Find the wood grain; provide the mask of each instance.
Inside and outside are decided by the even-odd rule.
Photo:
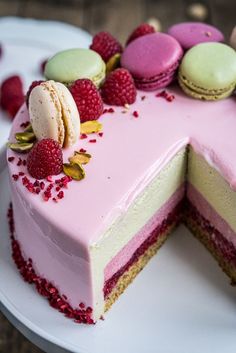
[[[100,30],[106,29],[112,33],[124,42],[129,32],[138,24],[151,18],[156,17],[161,23],[163,31],[171,24],[182,21],[190,20],[186,10],[193,1],[189,0],[177,0],[173,1],[169,0],[99,0],[41,0],[0,0],[0,16],[18,15],[24,17],[32,17],[42,19],[50,19],[64,21],[84,28],[93,34]],[[236,4],[235,0],[207,0],[203,1],[196,1],[202,3],[207,7],[208,11],[207,21],[211,22],[222,30],[228,37],[235,23]],[[0,353],[38,353],[42,351],[34,346],[25,338],[0,314]]]
[[[0,1],[0,16],[14,16],[18,15],[19,10],[20,6],[20,1],[18,0],[13,0],[11,1]]]
[[[209,5],[211,13],[212,19],[212,23],[221,29],[224,33],[226,37],[227,41],[231,33],[232,29],[236,24],[236,1],[234,0],[230,1],[220,0],[209,0]]]

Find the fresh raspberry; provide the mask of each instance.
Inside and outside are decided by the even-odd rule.
[[[33,178],[37,179],[41,179],[45,178],[50,175],[55,175],[59,174],[62,170],[63,164],[63,159],[62,150],[58,142],[52,139],[44,139],[38,142],[37,142],[28,155],[27,161],[27,165],[28,171]]]
[[[11,118],[14,118],[16,115],[18,111],[24,102],[25,97],[23,96],[17,96],[12,99],[11,103],[8,104],[5,110]]]
[[[33,81],[30,86],[26,94],[26,103],[28,108],[29,102],[29,98],[30,94],[34,87],[35,87],[39,85],[43,82],[44,82],[43,80],[39,80],[37,81]]]
[[[135,86],[133,79],[131,75],[127,70],[122,68],[118,68],[109,74],[103,86],[101,91],[104,102],[108,104],[113,105],[123,106],[126,104],[133,104],[136,99],[136,94],[137,94]]]
[[[40,65],[40,72],[43,76],[44,74],[45,66],[46,66],[48,59],[46,59],[42,61]]]
[[[69,88],[77,106],[80,115],[81,123],[90,120],[95,120],[99,118],[103,111],[103,102],[99,92],[96,87],[91,80],[87,79],[78,79]]]
[[[131,42],[139,37],[143,36],[148,34],[155,33],[155,28],[153,26],[146,23],[144,23],[140,25],[131,33],[126,42],[126,46],[127,45]]]
[[[17,96],[17,97],[23,95],[23,86],[22,81],[20,77],[16,75],[9,77],[2,82],[1,89],[1,107],[5,110],[9,103],[12,99],[13,98]]]
[[[23,85],[22,81],[20,77],[16,75],[8,77],[6,80],[4,80],[1,86],[1,92],[0,105],[3,110],[7,111],[9,115],[13,118],[17,112],[24,101]]]
[[[114,54],[118,53],[122,53],[123,50],[121,44],[108,32],[98,32],[93,38],[92,44],[90,45],[90,49],[91,49],[95,51],[99,54],[100,54],[102,58],[106,63]]]

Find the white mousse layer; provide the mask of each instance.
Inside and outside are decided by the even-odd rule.
[[[116,220],[107,231],[99,242],[91,247],[91,253],[94,295],[97,300],[95,308],[95,316],[98,317],[99,313],[103,312],[104,308],[103,285],[104,287],[104,271],[106,266],[117,253],[139,232],[157,212],[172,196],[184,184],[186,171],[187,152],[186,149],[182,149],[163,169],[152,181],[141,194],[137,197],[124,215]],[[184,188],[182,188],[182,198],[184,195]]]
[[[236,232],[236,217],[235,213],[236,207],[236,192],[232,189],[219,172],[206,161],[202,156],[197,154],[191,147],[188,158],[188,174],[187,176],[189,183],[193,185],[194,187],[204,198],[211,206],[221,218],[225,220],[234,232]],[[232,241],[236,244],[236,239],[231,237],[227,239]]]

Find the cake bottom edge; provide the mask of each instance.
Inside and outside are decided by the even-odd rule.
[[[177,226],[179,222],[175,222],[160,234],[158,236],[156,241],[151,245],[147,249],[142,255],[140,255],[136,262],[133,263],[119,278],[116,284],[112,290],[109,294],[105,299],[105,312],[109,310],[111,306],[115,303],[118,298],[133,281],[137,275],[141,272],[154,255],[156,254],[159,249],[167,239],[170,234]]]

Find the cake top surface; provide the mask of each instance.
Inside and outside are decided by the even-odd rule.
[[[114,113],[106,113],[99,118],[103,125],[104,136],[90,135],[85,139],[79,140],[76,145],[64,150],[64,161],[72,154],[74,150],[82,148],[87,150],[92,156],[90,163],[86,166],[87,177],[80,182],[72,181],[66,191],[63,199],[58,203],[44,201],[41,197],[26,191],[20,180],[16,181],[16,186],[19,192],[27,201],[27,206],[32,217],[35,209],[50,223],[55,224],[61,237],[53,239],[70,252],[76,251],[75,243],[87,248],[98,241],[115,219],[125,213],[127,209],[135,198],[146,186],[150,181],[176,153],[189,143],[200,153],[225,177],[233,189],[236,189],[236,167],[234,159],[236,120],[236,99],[232,97],[215,102],[205,102],[193,99],[187,96],[176,86],[171,86],[167,91],[169,95],[174,95],[174,99],[170,102],[162,97],[157,97],[156,92],[146,93],[139,91],[136,101],[124,114],[124,107],[114,107]],[[18,114],[13,123],[12,136],[20,129],[21,124],[29,119],[28,112],[25,105]],[[15,162],[9,164],[10,174],[19,173],[19,168]],[[20,155],[8,149],[8,157],[15,156],[17,161]],[[27,174],[26,168],[21,166],[21,170]],[[67,233],[67,239],[63,237],[63,232]],[[138,117],[132,115],[136,110]],[[97,143],[90,143],[91,139]],[[51,231],[48,224],[47,231]]]

